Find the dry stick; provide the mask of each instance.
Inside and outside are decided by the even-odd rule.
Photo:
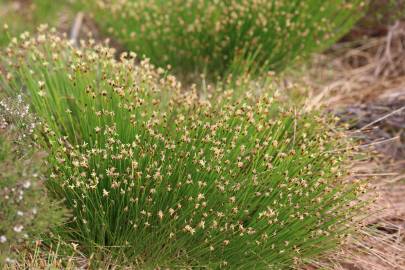
[[[354,174],[351,176],[396,176],[400,174],[398,173],[372,173],[368,174],[362,173],[358,173],[360,174]]]
[[[386,181],[386,183],[391,184],[391,183],[395,183],[401,180],[405,179],[405,174],[400,174],[402,175],[399,175],[396,177],[388,181]]]
[[[399,112],[400,112],[405,109],[405,106],[404,106],[400,108],[391,112],[391,113],[385,115],[366,125],[359,129],[359,131],[361,131],[381,121]]]
[[[387,44],[385,52],[385,54],[387,57],[389,62],[392,62],[391,47],[394,34],[395,31],[400,25],[399,21],[396,21],[394,25],[391,28],[387,36]]]
[[[400,21],[396,21],[394,25],[390,27],[385,43],[385,49],[382,49],[379,55],[380,60],[381,60],[376,67],[376,69],[374,73],[375,76],[379,76],[383,75],[384,76],[389,75],[388,72],[393,71],[392,68],[392,64],[394,63],[394,59],[402,56],[399,54],[402,54],[404,49],[403,44],[400,42],[399,46],[401,50],[392,56],[391,51],[393,47],[393,42],[394,38],[398,38],[398,36],[400,40],[401,38],[405,33],[403,27],[401,27]],[[386,71],[382,73],[384,66],[387,66],[390,70],[391,71]]]
[[[76,15],[75,20],[70,33],[70,39],[75,47],[76,45],[77,47],[77,41],[80,31],[84,16],[83,12],[80,12]]]
[[[386,139],[379,141],[378,141],[368,144],[359,145],[358,147],[363,147],[361,148],[368,147],[381,144],[392,141],[394,141],[400,138],[400,136],[395,136],[397,137],[391,137],[393,138]]]
[[[380,141],[372,142],[372,143],[349,147],[340,148],[332,150],[321,152],[324,153],[337,153],[344,150],[350,150],[358,148],[365,148],[389,142],[396,140],[400,138],[400,136],[398,136],[391,138],[382,140]]]
[[[357,243],[354,243],[361,247],[365,249],[366,250],[368,254],[373,255],[377,257],[382,261],[383,261],[388,264],[389,264],[394,267],[396,267],[395,262],[393,263],[388,260],[384,258],[384,253],[382,251],[374,250],[371,246],[371,248],[365,244],[360,241],[357,241]]]

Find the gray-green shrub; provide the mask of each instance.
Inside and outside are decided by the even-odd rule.
[[[43,185],[44,177],[43,161],[44,155],[33,146],[30,138],[35,127],[35,118],[30,113],[27,106],[23,102],[20,95],[15,99],[0,99],[0,267],[17,259],[17,250],[31,247],[36,240],[40,240],[53,227],[61,224],[66,213],[59,204],[49,198],[45,186]]]

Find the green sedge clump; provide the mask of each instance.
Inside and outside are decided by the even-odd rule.
[[[202,99],[196,91],[182,92],[179,84],[175,79],[154,68],[147,60],[136,61],[134,54],[123,54],[119,61],[114,59],[112,50],[90,42],[82,42],[81,48],[75,48],[67,40],[51,35],[40,34],[35,38],[24,37],[10,45],[1,60],[5,67],[0,85],[10,94],[18,88],[26,91],[32,106],[44,125],[42,137],[50,152],[49,162],[52,167],[47,185],[54,194],[64,200],[73,213],[73,219],[65,228],[66,238],[76,242],[82,251],[88,254],[96,254],[102,249],[143,269],[190,267],[213,269],[286,269],[328,253],[342,243],[348,234],[357,229],[355,217],[359,215],[363,205],[358,196],[365,188],[359,183],[350,184],[343,181],[345,161],[349,154],[345,140],[342,135],[332,130],[326,120],[315,114],[308,114],[285,108],[263,90],[261,95],[250,90],[242,98],[234,97],[231,89],[226,89],[212,102],[210,98]]]
[[[44,165],[43,155],[31,143],[30,138],[35,127],[35,118],[29,112],[28,106],[23,103],[20,95],[16,99],[0,98],[0,267],[15,263],[18,258],[18,251],[25,250],[36,240],[40,240],[51,228],[61,224],[64,220],[65,211],[56,203],[50,199],[43,183],[44,170],[40,168]]]
[[[61,3],[55,6],[55,1],[51,0],[0,0],[0,47],[6,46],[10,41],[10,32],[14,36],[25,31],[32,31],[42,23],[49,23],[55,26],[59,21],[57,14],[61,9]]]
[[[292,0],[245,0],[241,1],[195,0],[191,1],[185,0],[134,0],[114,1],[89,0],[91,1],[78,1],[80,7],[88,11],[105,32],[115,37],[130,50],[135,51],[151,59],[152,63],[162,67],[170,65],[179,73],[207,73],[215,76],[230,73],[236,74],[263,67],[275,71],[280,71],[293,61],[303,58],[314,52],[320,51],[331,45],[340,37],[347,32],[362,14],[367,1],[361,0],[312,0],[308,1]]]

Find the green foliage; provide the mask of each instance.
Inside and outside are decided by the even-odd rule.
[[[76,1],[90,13],[105,32],[114,36],[128,48],[151,59],[152,63],[162,67],[170,65],[177,71],[184,73],[205,72],[212,75],[237,74],[243,71],[257,70],[262,66],[274,71],[280,71],[293,61],[303,58],[314,52],[320,51],[331,45],[340,37],[347,32],[362,14],[366,1],[362,0],[258,0],[227,1],[207,0],[140,0],[108,1],[90,0],[88,1]]]
[[[138,66],[133,54],[123,54],[119,62],[114,59],[112,50],[89,42],[77,50],[65,40],[51,35],[38,34],[37,38],[20,40],[10,46],[2,60],[6,67],[0,85],[11,95],[15,88],[26,90],[33,108],[45,125],[42,134],[44,145],[50,149],[49,163],[53,166],[47,186],[53,193],[66,201],[66,205],[73,211],[73,218],[66,228],[66,238],[78,243],[80,249],[88,254],[97,253],[100,249],[109,251],[116,257],[129,259],[141,269],[155,269],[159,267],[179,267],[247,269],[285,269],[333,250],[357,227],[353,218],[360,215],[363,203],[358,199],[363,185],[343,182],[345,160],[350,153],[346,140],[337,132],[332,131],[328,122],[320,116],[282,107],[266,90],[261,94],[254,89],[240,98],[234,96],[232,90],[223,86],[222,94],[215,93],[215,103],[199,98],[195,91],[183,93],[178,82],[171,76],[163,76],[164,72],[153,68],[147,60],[140,61]]]
[[[54,0],[0,0],[0,47],[7,45],[10,40],[10,33],[15,36],[26,31],[32,31],[41,24],[46,23],[50,25],[55,26],[58,19],[57,15],[62,3],[61,1],[56,5]]]
[[[23,123],[34,118],[29,115],[27,108],[22,102],[22,98],[16,100],[8,99],[0,100],[0,266],[10,263],[16,259],[16,250],[29,246],[33,241],[37,240],[52,227],[61,224],[63,217],[66,212],[62,210],[58,204],[50,200],[43,185],[43,169],[40,168],[43,166],[43,155],[34,148],[30,143],[30,131],[34,128],[33,123]]]

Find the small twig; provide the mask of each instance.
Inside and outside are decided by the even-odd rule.
[[[75,20],[70,33],[70,39],[75,46],[77,46],[77,40],[80,33],[80,31],[82,24],[84,16],[83,12],[80,12],[76,15]]]
[[[366,125],[359,129],[359,131],[361,131],[368,128],[369,127],[389,117],[392,115],[393,115],[400,112],[405,109],[405,106],[404,106],[400,108],[391,112],[391,113],[385,115]]]
[[[392,138],[391,138],[375,142],[368,144],[361,145],[358,147],[367,147],[381,144],[386,143],[392,141],[398,140],[399,138],[399,136],[397,136]]]
[[[347,148],[340,148],[323,152],[324,153],[337,153],[341,151],[346,150],[360,148],[366,148],[372,146],[381,144],[389,142],[396,140],[397,140],[401,137],[397,136],[392,138],[391,138],[375,142],[369,144],[365,144],[351,147]]]
[[[391,27],[387,36],[387,41],[385,51],[385,56],[387,57],[389,62],[392,62],[391,47],[394,34],[397,29],[400,25],[399,21],[396,21],[394,25]]]
[[[373,176],[396,176],[399,174],[397,173],[377,173],[367,174],[363,174],[359,173],[361,174],[354,174],[351,176],[362,176],[366,177]]]
[[[384,49],[383,49],[381,57],[383,61],[377,64],[376,68],[374,72],[374,76],[378,77],[381,73],[383,69],[383,66],[394,63],[393,62],[393,57],[391,53],[392,46],[393,40],[395,35],[398,34],[398,30],[400,26],[400,22],[396,21],[394,25],[390,28],[388,33],[386,37],[386,44]]]

